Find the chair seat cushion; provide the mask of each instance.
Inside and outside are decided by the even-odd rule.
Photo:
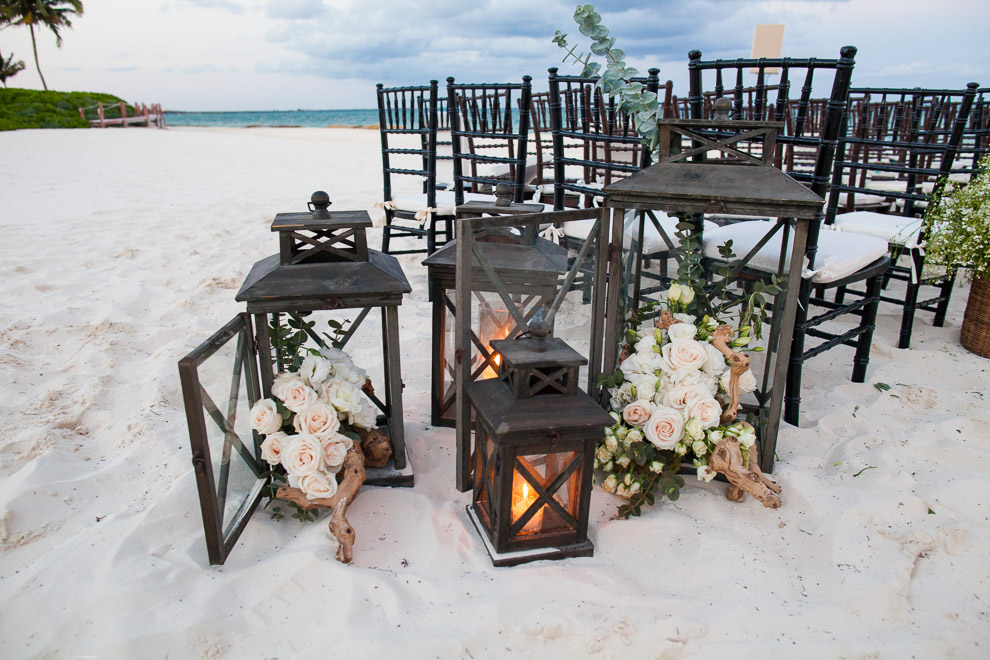
[[[868,211],[857,211],[848,213],[836,215],[834,223],[842,232],[852,233],[876,237],[884,240],[889,243],[910,248],[917,247],[919,235],[923,219],[889,214],[884,214]]]
[[[661,254],[668,251],[669,247],[650,218],[646,217],[644,226],[643,245],[642,254],[647,255]],[[594,224],[595,219],[587,219],[564,223],[562,229],[565,236],[582,240],[586,239]],[[629,250],[637,237],[638,229],[637,211],[632,210],[626,212],[624,224],[624,249]],[[654,211],[661,226],[668,235],[675,247],[679,246],[680,242],[676,235],[678,218],[667,215],[661,211]],[[706,220],[704,227],[706,232],[717,227],[715,223]]]
[[[869,236],[831,230],[824,227],[819,236],[815,270],[808,270],[806,261],[802,276],[816,283],[824,284],[842,279],[857,272],[887,254],[888,246],[884,240]],[[734,224],[712,230],[705,230],[703,245],[704,257],[721,260],[718,248],[731,239],[733,252],[737,258],[743,258],[770,230],[774,223],[763,221],[753,221]],[[767,242],[746,265],[751,268],[772,273],[777,271],[781,245],[781,229]]]

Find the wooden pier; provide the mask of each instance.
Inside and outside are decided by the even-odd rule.
[[[114,126],[124,127],[135,126],[165,128],[165,118],[160,104],[153,104],[149,106],[142,104],[134,105],[135,114],[128,116],[128,107],[126,103],[119,103],[120,117],[107,118],[104,103],[99,103],[92,106],[78,108],[81,119],[87,119],[86,111],[96,109],[98,117],[90,120],[90,126],[102,128]]]

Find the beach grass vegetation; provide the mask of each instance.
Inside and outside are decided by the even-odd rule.
[[[74,92],[48,91],[13,88],[0,88],[0,131],[30,128],[85,128],[90,126],[88,119],[95,118],[95,110],[87,111],[87,119],[80,118],[79,107],[87,108],[102,102],[105,108],[105,117],[110,118],[120,117],[120,104],[123,100],[111,94],[78,91]],[[137,113],[133,107],[127,106],[128,117]]]

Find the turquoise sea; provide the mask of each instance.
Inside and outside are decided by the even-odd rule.
[[[165,111],[166,126],[210,126],[229,127],[276,126],[325,127],[331,125],[366,126],[379,124],[377,109],[352,109],[348,110],[305,110],[281,111],[192,112]]]

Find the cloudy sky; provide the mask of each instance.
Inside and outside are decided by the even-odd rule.
[[[85,12],[64,35],[63,48],[57,49],[51,32],[39,32],[39,58],[50,89],[110,92],[133,102],[159,102],[171,110],[233,110],[374,108],[374,84],[419,84],[449,76],[472,82],[517,80],[526,73],[545,86],[546,67],[560,65],[563,72],[577,72],[569,64],[560,64],[562,52],[549,41],[557,28],[585,47],[572,19],[574,0],[167,0],[85,0]],[[853,85],[961,87],[973,80],[990,87],[990,0],[745,0],[601,0],[594,4],[631,63],[642,69],[659,65],[662,79],[673,79],[676,90],[686,90],[686,52],[700,48],[706,58],[748,56],[756,23],[785,23],[784,55],[834,57],[843,44],[859,46]],[[0,31],[0,54],[14,53],[29,66],[7,84],[40,89],[27,29],[10,27]]]

